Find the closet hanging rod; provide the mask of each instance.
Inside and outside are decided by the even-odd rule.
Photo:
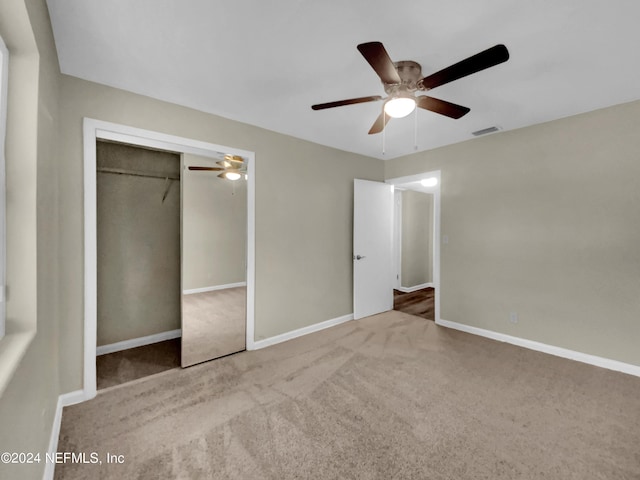
[[[175,175],[169,175],[161,173],[149,172],[138,171],[125,169],[111,168],[101,167],[103,168],[97,168],[97,172],[117,174],[138,176],[143,177],[156,178],[176,180],[180,180],[180,177]]]

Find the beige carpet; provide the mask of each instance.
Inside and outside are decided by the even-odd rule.
[[[259,351],[244,352],[183,370],[173,370],[102,393],[92,401],[64,409],[59,451],[110,453],[124,455],[124,464],[95,465],[61,464],[56,467],[56,479],[428,479],[432,480],[495,479],[640,479],[640,378],[594,367],[439,327],[432,322],[394,311],[332,328]]]

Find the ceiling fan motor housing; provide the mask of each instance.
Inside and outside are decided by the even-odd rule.
[[[421,66],[419,63],[412,61],[399,61],[394,63],[396,69],[401,80],[401,84],[393,84],[383,83],[385,91],[389,96],[400,92],[414,92],[419,89],[418,83],[422,77]]]

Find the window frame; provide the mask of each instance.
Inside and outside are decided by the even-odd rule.
[[[0,340],[5,336],[6,304],[6,184],[5,151],[7,114],[8,84],[9,54],[8,50],[1,36],[0,37]]]

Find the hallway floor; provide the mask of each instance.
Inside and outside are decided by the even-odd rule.
[[[434,288],[425,288],[414,292],[406,293],[394,289],[394,310],[399,311],[431,320],[435,320],[434,311]]]

